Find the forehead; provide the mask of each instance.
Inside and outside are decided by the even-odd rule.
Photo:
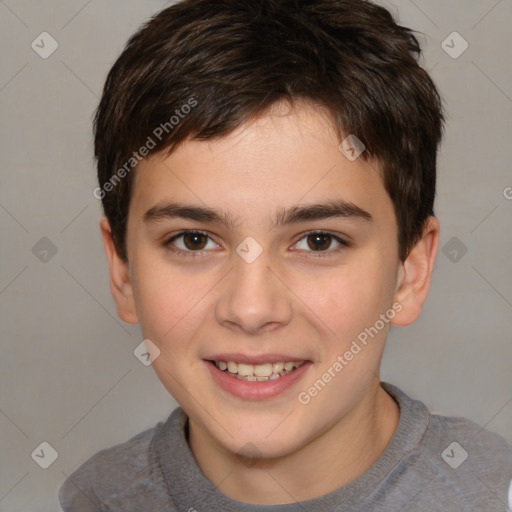
[[[283,215],[283,209],[298,204],[343,200],[375,215],[392,213],[392,205],[383,185],[379,166],[374,162],[360,157],[352,161],[340,150],[340,138],[329,115],[325,110],[305,104],[291,106],[282,104],[262,116],[245,123],[226,136],[211,141],[186,140],[168,156],[162,152],[142,161],[134,177],[132,200],[134,208],[140,216],[159,203],[176,201],[205,206],[225,213],[234,224]]]

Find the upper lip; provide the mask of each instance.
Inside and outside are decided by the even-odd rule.
[[[257,365],[266,363],[289,362],[298,362],[307,361],[307,359],[297,356],[278,354],[262,354],[250,356],[245,354],[224,353],[222,354],[218,354],[210,357],[206,357],[205,360],[230,362],[230,361],[239,363]]]

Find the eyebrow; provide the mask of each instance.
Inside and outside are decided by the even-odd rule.
[[[277,212],[274,223],[278,226],[282,226],[307,221],[323,220],[331,218],[349,218],[372,222],[373,218],[371,214],[353,203],[342,200],[329,201],[331,202],[296,206],[286,209],[282,209]],[[187,219],[207,223],[215,223],[223,225],[228,229],[233,229],[238,223],[235,217],[226,212],[216,210],[206,207],[185,204],[177,202],[157,203],[143,215],[143,221],[149,223],[176,218]]]

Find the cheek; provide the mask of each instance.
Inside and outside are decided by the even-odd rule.
[[[389,309],[393,301],[393,281],[389,277],[392,272],[386,273],[383,267],[385,263],[381,262],[381,268],[378,263],[372,265],[366,264],[347,266],[329,274],[313,289],[307,289],[308,305],[326,327],[330,335],[326,338],[332,341],[331,345],[338,350],[346,345],[350,345],[351,341],[367,328],[374,325],[381,315]]]
[[[160,353],[152,365],[161,382],[173,397],[180,403],[187,403],[190,399],[182,384],[189,381],[191,375],[195,374],[199,361],[195,353],[196,345],[192,342],[204,318],[209,297],[208,291],[212,286],[207,279],[190,279],[186,272],[180,272],[175,269],[171,270],[165,265],[143,267],[150,269],[139,275],[139,284],[136,289],[136,302],[138,306],[139,319],[144,339],[149,339],[159,348]]]
[[[174,352],[179,351],[193,335],[197,323],[208,300],[208,291],[212,286],[206,276],[201,279],[195,279],[185,272],[170,268],[170,266],[153,264],[141,266],[141,273],[138,274],[137,285],[135,289],[135,300],[143,335],[153,341],[163,351],[168,350],[172,342]]]

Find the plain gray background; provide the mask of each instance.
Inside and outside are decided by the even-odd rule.
[[[140,329],[118,321],[108,285],[107,267],[99,232],[100,204],[91,194],[96,185],[92,149],[91,120],[107,73],[129,36],[151,15],[169,3],[162,0],[46,0],[0,0],[0,24],[2,64],[0,69],[1,151],[0,225],[2,230],[0,281],[1,342],[0,429],[1,433],[0,508],[2,512],[59,510],[57,491],[65,477],[94,452],[123,441],[165,419],[176,405],[152,372],[135,358],[132,352],[141,341]],[[443,230],[430,296],[418,323],[391,331],[381,377],[424,401],[433,412],[467,417],[512,441],[512,228],[512,179],[511,168],[512,102],[511,41],[512,2],[508,0],[397,0],[383,3],[398,15],[400,22],[426,34],[420,38],[426,49],[423,64],[431,72],[447,104],[448,125],[440,156],[437,213]],[[42,469],[30,454],[46,441],[58,452],[58,457],[48,469]],[[30,46],[46,31],[58,42],[58,49],[45,60]],[[453,58],[463,47],[456,30],[470,45],[462,55]],[[52,47],[46,35],[45,40],[43,52]]]

